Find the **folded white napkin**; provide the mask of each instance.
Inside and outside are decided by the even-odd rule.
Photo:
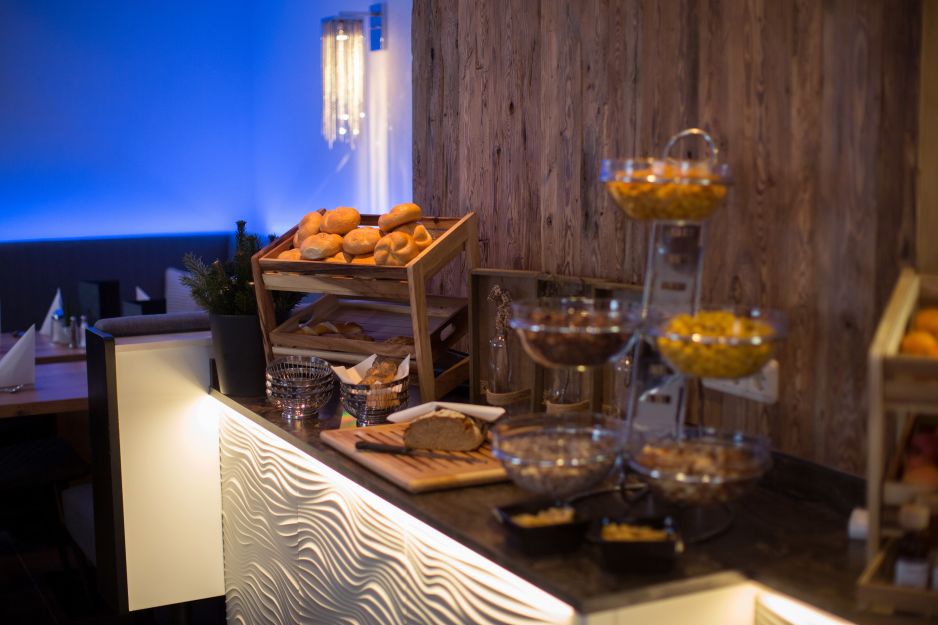
[[[388,417],[388,421],[394,423],[402,423],[410,421],[440,408],[444,408],[456,411],[483,421],[492,422],[504,414],[505,408],[469,404],[434,401],[393,413]]]
[[[64,308],[62,298],[61,289],[58,288],[39,331],[40,334],[51,337],[52,333],[52,317],[56,310]]]
[[[360,384],[377,357],[377,354],[372,354],[350,369],[343,366],[333,366],[332,369],[342,382],[348,384]],[[402,379],[409,374],[409,369],[410,355],[407,355],[399,365],[394,380],[395,381]]]
[[[0,387],[10,387],[23,384],[35,384],[35,338],[36,332],[34,324],[29,329],[11,348],[0,360]]]
[[[135,301],[150,301],[151,299],[149,295],[140,287],[136,285],[135,290]]]

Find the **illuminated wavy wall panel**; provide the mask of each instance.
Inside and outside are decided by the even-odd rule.
[[[547,624],[571,624],[577,621],[572,608],[380,498],[297,449],[244,416],[224,406],[220,434],[226,601],[229,623],[430,624],[520,625]]]

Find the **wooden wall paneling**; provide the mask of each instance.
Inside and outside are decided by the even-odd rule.
[[[771,407],[707,392],[705,421],[769,434],[779,448],[852,471],[862,470],[865,350],[899,265],[914,253],[914,170],[920,132],[908,102],[918,102],[919,2],[774,0],[602,0],[521,2],[414,0],[415,199],[439,214],[455,215],[472,208],[481,216],[484,267],[516,268],[639,282],[644,272],[648,228],[619,214],[597,179],[601,158],[658,153],[671,133],[696,124],[714,133],[736,180],[725,208],[709,223],[703,299],[716,303],[735,302],[783,309],[789,317],[789,338],[780,350],[782,391],[780,404]],[[458,288],[459,277],[446,275],[441,289]]]
[[[938,77],[938,4],[938,0],[924,0],[922,7],[921,29],[919,34],[921,47],[918,146],[919,167],[917,173],[917,268],[923,273],[938,274],[938,245],[935,240],[938,235],[938,175],[934,175],[938,168]]]

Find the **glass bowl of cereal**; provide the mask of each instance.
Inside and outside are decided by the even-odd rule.
[[[540,365],[548,367],[575,367],[581,369],[605,364],[624,351],[642,320],[640,304],[611,299],[545,297],[518,301],[512,304],[513,315],[510,324],[518,333],[525,351]]]
[[[697,222],[707,219],[722,205],[727,195],[730,180],[728,166],[702,161],[644,158],[628,158],[624,159],[607,159],[602,161],[600,177],[617,206],[630,218],[645,221],[653,220],[660,221]]]
[[[683,375],[694,377],[713,378],[739,378],[753,375],[763,368],[773,357],[777,343],[785,336],[784,316],[779,312],[756,308],[701,310],[693,314],[683,313],[674,315],[652,327],[650,334],[655,338],[658,349],[668,364]]]
[[[751,490],[771,466],[771,453],[767,439],[733,431],[723,431],[710,428],[685,428],[679,435],[665,437],[641,444],[629,461],[629,466],[647,482],[655,494],[671,503],[692,506],[724,504],[737,499]]]
[[[569,412],[552,414],[542,413],[503,416],[491,427],[493,455],[500,460],[509,478],[519,487],[529,492],[545,496],[556,502],[561,502],[574,495],[583,493],[605,479],[618,464],[625,440],[625,423],[620,419],[602,414]]]
[[[660,159],[647,157],[602,160],[600,177],[615,202],[631,219],[682,222],[700,222],[707,218],[724,203],[731,180],[729,165],[719,163],[719,151],[713,138],[701,129],[691,128],[676,134],[670,138]],[[679,141],[701,138],[710,152],[707,158],[672,158],[670,154]]]

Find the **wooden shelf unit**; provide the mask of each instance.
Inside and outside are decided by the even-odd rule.
[[[409,309],[410,327],[414,341],[412,370],[416,367],[422,400],[429,401],[442,397],[469,377],[469,358],[464,358],[437,376],[433,372],[433,345],[450,345],[468,332],[468,301],[462,303],[465,314],[453,309],[447,315],[453,329],[444,336],[433,336],[434,330],[443,331],[447,325],[431,327],[432,311],[441,306],[453,308],[456,298],[438,298],[427,294],[428,281],[462,253],[467,275],[479,265],[478,226],[476,215],[471,212],[460,218],[424,217],[419,221],[433,234],[434,242],[403,267],[350,264],[303,260],[293,261],[277,259],[279,253],[291,248],[296,226],[261,250],[251,259],[259,314],[268,361],[273,357],[273,346],[284,342],[288,324],[298,322],[297,315],[278,329],[275,317],[272,292],[278,290],[321,294],[338,298],[406,303]],[[332,337],[322,347],[332,352],[361,353],[368,346],[359,341]],[[378,215],[362,215],[362,226],[377,226]],[[322,305],[334,305],[336,300],[329,297]]]
[[[883,517],[894,518],[902,490],[914,493],[899,482],[899,458],[911,429],[912,418],[917,415],[938,415],[938,359],[899,354],[899,347],[913,313],[922,306],[938,306],[938,275],[924,275],[907,268],[902,271],[881,319],[868,354],[868,384],[869,392],[867,483],[867,503],[869,523],[866,551],[868,567],[858,582],[858,599],[864,604],[887,610],[902,610],[923,614],[938,614],[938,591],[902,588],[891,585],[891,570],[887,570],[892,556],[893,542],[883,543]]]

